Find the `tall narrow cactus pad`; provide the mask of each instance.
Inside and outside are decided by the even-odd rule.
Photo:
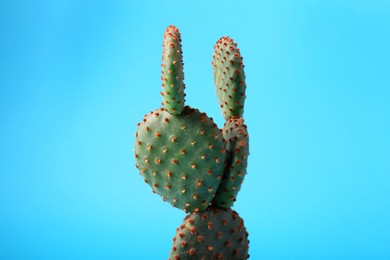
[[[248,251],[249,244],[247,232],[242,219],[237,212],[230,209],[221,209],[214,207],[208,207],[205,211],[191,214],[186,216],[182,225],[177,230],[176,236],[173,239],[173,246],[170,253],[170,260],[181,259],[192,259],[196,260],[203,259],[223,259],[243,260],[249,258]]]
[[[162,65],[162,90],[161,94],[163,98],[163,105],[168,112],[172,114],[180,114],[184,106],[185,101],[183,65],[182,59],[181,38],[179,30],[173,26],[169,26],[166,30],[164,36],[163,44]]]
[[[249,138],[246,125],[244,123],[244,118],[233,117],[225,123],[223,130],[223,137],[227,142],[228,158],[224,176],[215,196],[214,201],[215,205],[222,207],[230,208],[235,201],[247,171],[247,163],[249,152]]]
[[[229,37],[223,37],[218,40],[214,47],[213,62],[212,61],[214,78],[214,83],[216,86],[216,90],[220,107],[223,115],[226,120],[234,116],[241,117],[244,111],[245,93],[246,89],[244,67],[241,55],[236,43]]]
[[[160,195],[173,206],[189,212],[204,210],[209,204],[222,180],[227,153],[221,132],[211,118],[195,109],[185,106],[181,114],[177,115],[172,115],[162,108],[146,115],[137,130],[134,150],[135,154],[137,167],[147,183],[151,186],[154,192]]]

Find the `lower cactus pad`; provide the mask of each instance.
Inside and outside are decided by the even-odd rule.
[[[244,225],[243,219],[234,211],[230,209],[222,209],[215,207],[208,207],[205,211],[192,213],[186,216],[182,225],[177,229],[177,233],[173,239],[173,245],[170,254],[170,260],[183,260],[187,259],[202,260],[216,259],[229,260],[243,260],[249,258],[248,249],[249,245],[248,234]]]

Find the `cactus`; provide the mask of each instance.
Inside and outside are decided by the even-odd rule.
[[[162,94],[164,107],[145,115],[136,132],[135,153],[137,165],[146,182],[151,186],[152,190],[173,206],[188,212],[204,210],[210,203],[222,179],[225,165],[226,151],[222,135],[216,124],[204,113],[184,105],[184,88],[180,40],[180,34],[177,28],[169,25],[164,35],[162,72],[163,90]]]
[[[153,192],[161,196],[163,200],[188,213],[176,234],[169,259],[249,259],[247,233],[242,220],[235,211],[231,210],[242,184],[246,171],[249,149],[247,128],[242,117],[244,108],[246,86],[242,60],[239,50],[231,38],[223,37],[216,43],[212,62],[217,95],[223,116],[227,120],[222,131],[207,114],[185,104],[185,91],[180,32],[175,26],[169,26],[164,33],[162,63],[162,107],[148,113],[138,125],[134,146],[136,165],[145,182],[151,187]]]
[[[216,87],[219,104],[223,115],[226,120],[233,116],[242,117],[244,111],[245,93],[246,88],[244,68],[241,55],[236,43],[229,37],[221,37],[214,46],[214,52],[212,66],[213,64],[214,83]]]
[[[153,191],[160,195],[173,206],[189,212],[203,210],[208,206],[220,183],[223,175],[226,152],[225,145],[220,131],[212,120],[207,115],[189,107],[185,106],[181,114],[177,115],[172,115],[162,108],[148,114],[139,125],[136,137],[135,150],[137,165],[146,182],[152,187]]]
[[[181,40],[180,32],[177,28],[173,26],[169,26],[166,30],[164,36],[163,46],[162,63],[162,74],[161,78],[163,82],[162,84],[163,90],[161,94],[163,98],[163,102],[162,104],[169,113],[174,114],[180,114],[184,106],[185,99],[185,95],[184,90],[185,89],[183,67],[182,57]]]
[[[214,199],[214,205],[222,207],[230,208],[233,204],[240,189],[246,173],[247,163],[249,152],[249,138],[246,125],[244,123],[244,118],[232,117],[225,124],[223,130],[223,136],[227,143],[226,147],[228,152],[227,164],[225,168],[225,173],[222,181],[218,189]]]
[[[181,259],[246,259],[249,257],[248,252],[249,241],[248,240],[248,234],[244,225],[243,219],[234,211],[230,209],[220,209],[216,207],[208,207],[205,211],[201,212],[192,213],[186,216],[182,225],[178,228],[175,236],[173,239],[173,245],[170,254],[170,260]]]

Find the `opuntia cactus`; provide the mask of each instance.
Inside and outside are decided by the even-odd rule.
[[[249,245],[248,236],[243,219],[234,211],[230,209],[220,209],[216,207],[208,207],[205,211],[192,213],[186,216],[182,225],[178,228],[175,236],[173,239],[173,245],[170,254],[170,260],[179,259],[239,259],[243,260],[248,258],[248,249]]]
[[[223,115],[226,120],[233,116],[241,117],[244,111],[245,93],[246,89],[244,68],[241,55],[236,43],[229,37],[221,37],[214,46],[214,52],[212,66],[213,64],[214,84],[215,84],[219,103]]]
[[[218,189],[214,199],[214,205],[222,207],[230,208],[236,200],[236,198],[247,171],[247,163],[249,152],[249,138],[246,125],[244,123],[244,118],[232,117],[225,123],[223,130],[223,136],[227,143],[226,147],[228,152],[227,165],[226,165],[223,179]]]
[[[207,115],[189,107],[185,106],[182,112],[178,115],[172,115],[163,108],[157,110],[145,116],[143,120],[139,125],[136,136],[135,152],[137,165],[146,182],[152,187],[153,191],[160,195],[173,206],[189,212],[202,210],[206,208],[212,199],[223,177],[226,154],[225,144],[221,132],[213,121]]]
[[[249,259],[247,233],[242,220],[235,211],[231,210],[245,176],[249,149],[247,128],[242,117],[244,109],[245,93],[245,78],[242,60],[239,50],[231,38],[223,37],[215,44],[213,60],[214,81],[221,110],[226,122],[223,129],[219,129],[212,119],[205,114],[185,104],[185,90],[181,44],[181,34],[175,26],[169,26],[164,33],[162,64],[162,107],[145,115],[137,130],[134,147],[136,166],[154,193],[159,194],[163,200],[188,213],[183,223],[177,231],[169,259]]]
[[[180,114],[184,106],[185,98],[184,87],[185,89],[184,81],[183,64],[182,59],[181,38],[179,30],[173,26],[169,26],[166,30],[164,37],[163,45],[162,64],[162,77],[161,75],[163,91],[162,90],[161,94],[163,98],[163,105],[167,111],[171,114]]]

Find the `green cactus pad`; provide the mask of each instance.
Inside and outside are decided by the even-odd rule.
[[[246,89],[244,67],[241,55],[236,43],[229,37],[223,37],[218,40],[214,47],[213,61],[212,63],[213,67],[214,81],[220,107],[223,115],[226,120],[234,116],[241,117],[244,111],[245,93]]]
[[[183,66],[182,57],[181,38],[179,30],[173,26],[169,26],[166,30],[164,36],[163,44],[162,65],[162,88],[163,88],[161,93],[163,100],[162,104],[167,111],[172,114],[180,114],[183,109],[185,101],[185,95],[184,91],[185,87],[184,82]]]
[[[192,259],[196,260],[205,259],[218,259],[243,260],[249,258],[248,249],[249,245],[248,234],[244,225],[243,219],[234,211],[230,209],[220,209],[216,207],[209,207],[204,211],[190,214],[186,216],[182,225],[177,229],[177,233],[173,239],[173,246],[170,252],[170,256],[169,260],[181,260]]]
[[[225,173],[222,181],[213,200],[213,201],[216,206],[230,208],[234,203],[247,171],[247,163],[249,152],[249,137],[247,131],[247,127],[244,123],[244,118],[233,117],[225,123],[223,130],[223,136],[227,143],[226,147],[228,152],[227,165],[225,169]]]
[[[195,109],[185,106],[181,114],[177,115],[172,115],[163,108],[147,114],[139,125],[136,135],[135,148],[136,166],[145,180],[152,188],[154,192],[160,195],[173,206],[188,212],[199,211],[205,209],[212,199],[222,179],[227,154],[224,141],[221,132],[211,118]]]

